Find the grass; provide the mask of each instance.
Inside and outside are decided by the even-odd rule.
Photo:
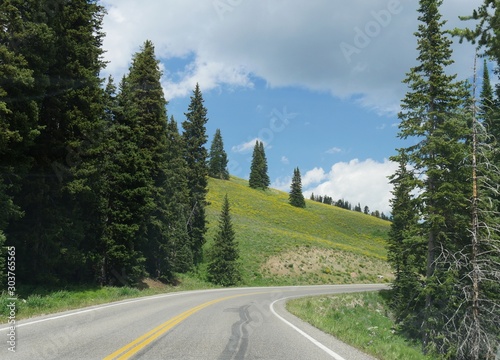
[[[231,205],[231,215],[239,244],[243,271],[243,283],[250,286],[257,285],[319,284],[332,283],[377,282],[378,276],[382,272],[386,280],[390,275],[390,270],[386,262],[386,242],[390,223],[375,217],[307,200],[305,209],[293,207],[288,202],[288,193],[272,189],[266,191],[250,189],[247,181],[232,176],[229,182],[209,178],[209,190],[207,197],[210,204],[206,211],[209,224],[207,248],[211,246],[211,239],[215,231],[224,195],[227,194]],[[330,252],[330,258],[337,263],[347,264],[345,259],[354,256],[360,259],[369,259],[378,273],[369,275],[362,281],[359,276],[350,275],[359,269],[349,269],[345,266],[336,266],[335,273],[327,274],[318,269],[311,271],[281,273],[278,269],[274,269],[269,263],[284,261],[293,254],[303,254],[302,258],[294,259],[297,270],[300,261],[309,262],[317,260],[314,254],[318,252]],[[333,267],[333,265],[324,263],[324,267]],[[330,251],[336,252],[334,257]]]
[[[292,300],[287,303],[287,310],[325,332],[330,334],[370,355],[382,360],[429,360],[437,358],[423,355],[421,351],[421,344],[409,342],[406,338],[397,333],[387,302],[390,291],[385,291],[346,294],[304,298]]]

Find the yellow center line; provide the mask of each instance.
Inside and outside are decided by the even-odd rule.
[[[109,355],[104,358],[104,360],[113,360],[111,359],[121,360],[128,359],[144,348],[178,324],[195,313],[209,306],[222,301],[234,298],[256,294],[260,294],[263,292],[254,292],[256,293],[251,293],[236,295],[215,299],[199,305],[188,310],[172,318],[156,327],[133,341]]]

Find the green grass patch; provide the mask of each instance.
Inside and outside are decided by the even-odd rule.
[[[289,301],[286,306],[288,311],[318,328],[355,347],[368,354],[382,360],[426,360],[437,359],[433,356],[425,356],[421,350],[421,345],[417,342],[412,343],[397,332],[387,301],[390,291],[369,292],[302,298]]]

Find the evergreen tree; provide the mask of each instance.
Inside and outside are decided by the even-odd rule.
[[[210,258],[207,269],[209,281],[219,285],[228,286],[237,284],[241,280],[241,275],[238,262],[239,256],[238,244],[235,238],[235,233],[233,229],[230,213],[230,207],[228,198],[226,194],[219,220],[219,226],[210,253]]]
[[[418,280],[425,276],[425,248],[426,244],[418,225],[420,212],[416,202],[411,193],[415,186],[416,177],[408,167],[408,157],[403,149],[399,155],[390,159],[399,162],[399,167],[395,174],[390,177],[393,188],[393,197],[391,201],[393,220],[389,233],[388,248],[388,260],[394,270],[395,278],[392,285],[393,293],[391,301],[397,322],[405,324],[404,332],[411,338],[419,337],[421,312],[423,304],[419,291],[423,284]]]
[[[265,154],[264,146],[262,142],[256,141],[253,152],[249,180],[249,184],[250,188],[266,190],[270,184],[270,180],[268,174],[267,160]]]
[[[289,196],[289,203],[293,206],[303,208],[307,207],[306,206],[304,197],[302,193],[301,177],[299,168],[296,168],[295,167],[291,185],[291,190]]]
[[[209,170],[209,176],[220,179],[225,180],[229,180],[229,173],[227,167],[228,162],[227,155],[225,151],[221,134],[220,129],[217,129],[212,142],[209,155],[209,162],[208,166]]]
[[[267,158],[266,156],[263,142],[261,141],[259,144],[259,151],[261,155],[262,161],[261,175],[262,183],[262,188],[266,189],[267,188],[269,187],[270,183],[270,179],[268,175],[268,169]]]
[[[16,247],[20,259],[18,277],[27,281],[44,283],[81,280],[85,278],[87,256],[82,249],[85,244],[87,218],[93,214],[86,201],[87,185],[80,177],[82,172],[91,167],[89,163],[94,145],[94,133],[101,127],[102,113],[102,92],[99,74],[103,67],[101,44],[102,40],[101,23],[104,9],[93,1],[78,0],[69,2],[58,2],[49,12],[45,3],[36,1],[7,1],[12,4],[18,3],[22,18],[33,22],[26,29],[29,35],[15,48],[27,60],[35,81],[34,89],[25,93],[32,100],[22,106],[32,114],[24,117],[24,124],[38,122],[40,134],[26,153],[30,158],[30,176],[25,176],[14,201],[24,212],[23,218],[10,224],[7,230],[8,237]]]
[[[463,161],[467,156],[467,146],[465,141],[468,134],[467,123],[462,110],[466,106],[467,93],[464,85],[455,81],[455,76],[446,74],[446,67],[452,64],[450,42],[442,28],[444,24],[439,11],[442,0],[421,0],[419,10],[421,23],[416,34],[418,42],[419,64],[409,72],[405,81],[410,90],[403,99],[399,116],[401,121],[399,137],[405,139],[410,137],[421,140],[415,145],[401,150],[408,158],[408,164],[413,167],[416,173],[426,175],[415,182],[414,187],[420,194],[416,200],[421,210],[421,230],[427,240],[426,249],[426,267],[425,280],[418,296],[425,299],[420,308],[413,309],[417,324],[414,328],[420,328],[425,350],[433,349],[443,353],[453,350],[450,344],[450,334],[445,333],[444,326],[453,309],[453,304],[450,300],[455,296],[452,284],[456,281],[457,274],[450,271],[445,254],[451,253],[461,248],[468,237],[466,228],[469,222],[467,208],[470,191],[467,187],[467,176],[463,168]]]
[[[206,130],[205,126],[208,120],[207,115],[207,111],[203,104],[204,101],[198,84],[196,84],[186,116],[186,120],[182,124],[184,131],[182,135],[185,150],[184,154],[187,166],[189,170],[187,180],[189,191],[189,201],[190,209],[187,221],[191,245],[191,249],[195,265],[200,264],[203,258],[202,247],[205,242],[206,224],[205,208],[208,179],[208,172],[207,159],[208,155],[205,145],[207,141]]]
[[[172,115],[167,125],[167,163],[168,165],[166,174],[165,195],[168,200],[168,222],[167,233],[170,240],[170,257],[174,271],[184,273],[191,269],[194,263],[192,250],[187,227],[188,212],[190,211],[189,202],[189,191],[187,182],[188,170],[184,155],[183,142],[178,130],[177,123]]]
[[[484,59],[483,70],[483,74],[482,89],[480,95],[480,100],[478,116],[486,127],[487,132],[492,136],[486,140],[490,143],[496,140],[500,139],[500,114],[499,105],[496,101],[493,89],[491,83],[487,61]]]
[[[22,210],[14,203],[14,198],[20,189],[21,179],[26,175],[30,168],[32,159],[27,154],[34,140],[39,133],[37,112],[39,106],[33,99],[29,99],[28,94],[32,94],[35,83],[33,72],[27,59],[28,54],[23,54],[19,51],[19,47],[26,46],[28,36],[27,29],[33,30],[31,36],[36,37],[39,32],[35,31],[36,24],[32,21],[30,16],[20,10],[20,2],[7,2],[0,3],[0,18],[4,30],[0,33],[0,78],[7,81],[0,81],[0,201],[2,205],[0,211],[0,248],[3,249],[5,238],[4,232],[10,221],[22,216]],[[2,265],[0,272],[0,278],[4,269]],[[2,250],[0,256],[4,257]]]
[[[490,117],[496,111],[491,106],[491,94],[488,75],[483,75],[483,86],[479,110],[473,103],[472,121],[471,157],[472,193],[470,211],[472,221],[470,225],[470,242],[458,252],[453,254],[453,270],[461,275],[455,285],[458,294],[455,302],[458,309],[447,323],[446,329],[456,337],[456,359],[476,360],[493,358],[497,350],[500,331],[497,325],[500,321],[500,261],[500,229],[499,224],[500,212],[498,190],[498,184],[500,180],[500,172],[495,163],[498,158],[498,148],[495,138],[487,131],[491,129]],[[476,85],[474,80],[474,95]]]
[[[133,282],[146,273],[146,266],[153,276],[163,276],[160,265],[165,258],[165,254],[159,255],[166,242],[164,226],[165,198],[164,189],[166,158],[166,122],[165,101],[160,83],[161,74],[154,53],[154,45],[147,40],[141,51],[135,54],[128,75],[122,80],[115,121],[111,122],[110,136],[107,144],[110,149],[106,172],[107,180],[106,186],[107,204],[104,216],[106,223],[103,230],[102,282],[112,283],[117,280],[116,274],[126,274],[126,279],[118,279],[123,283]]]
[[[477,44],[479,50],[484,49],[483,85],[477,117],[473,115],[473,149],[472,154],[473,192],[471,210],[472,215],[471,238],[470,246],[458,258],[459,267],[467,269],[457,287],[461,288],[463,296],[458,306],[467,309],[449,323],[460,325],[455,327],[459,337],[457,359],[485,359],[494,358],[498,350],[499,329],[497,325],[500,321],[500,255],[500,197],[498,192],[500,156],[498,150],[498,144],[500,132],[500,109],[499,105],[500,87],[497,82],[495,96],[492,88],[486,59],[494,61],[496,66],[493,72],[498,76],[500,72],[500,39],[498,31],[500,16],[500,7],[497,0],[484,0],[483,4],[470,16],[462,18],[468,20],[475,19],[475,29],[458,30],[456,33]]]

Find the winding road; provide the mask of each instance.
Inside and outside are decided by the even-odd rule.
[[[313,295],[367,291],[383,289],[385,285],[328,285],[316,286],[242,288],[191,291],[159,295],[123,301],[19,321],[15,330],[15,352],[9,351],[8,335],[11,331],[5,324],[0,326],[0,336],[5,338],[0,342],[0,359],[45,359],[204,359],[266,359],[309,360],[318,359],[357,360],[371,358],[344,344],[291,315],[283,307],[287,299]]]

